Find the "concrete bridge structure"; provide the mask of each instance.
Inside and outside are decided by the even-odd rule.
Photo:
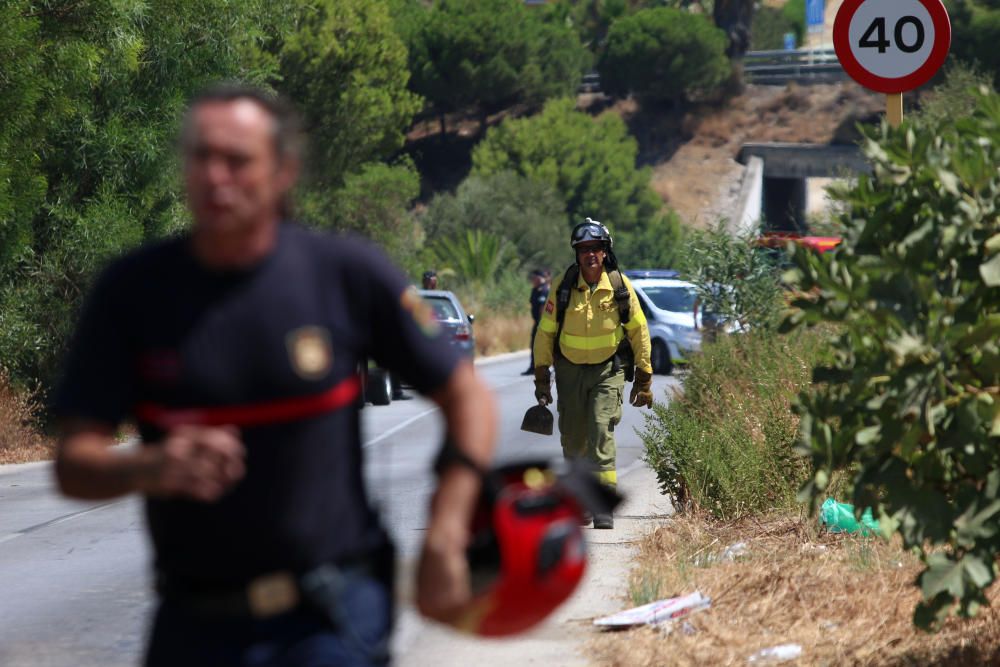
[[[737,213],[730,222],[731,231],[736,235],[753,234],[765,220],[769,229],[781,231],[806,231],[807,180],[811,178],[847,178],[872,171],[857,145],[832,145],[785,143],[748,143],[743,146],[737,156],[739,162],[746,165]]]

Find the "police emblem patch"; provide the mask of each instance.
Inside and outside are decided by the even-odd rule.
[[[325,377],[329,372],[333,363],[333,353],[329,333],[325,328],[317,326],[307,326],[291,331],[286,337],[286,343],[292,368],[299,377],[308,380],[315,380]]]
[[[415,287],[410,287],[403,292],[400,298],[400,305],[405,311],[409,312],[418,326],[425,335],[429,337],[437,336],[440,332],[440,324],[435,317],[434,312],[430,305],[422,298]]]

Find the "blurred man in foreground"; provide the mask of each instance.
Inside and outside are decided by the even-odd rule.
[[[392,614],[392,548],[364,494],[359,426],[359,359],[370,357],[428,395],[441,407],[452,446],[483,468],[491,460],[496,418],[492,395],[464,361],[439,336],[433,317],[406,279],[377,249],[359,241],[311,232],[284,220],[300,163],[295,115],[277,99],[252,89],[225,87],[208,91],[193,102],[183,132],[185,183],[194,223],[189,234],[135,251],[106,270],[89,297],[68,360],[55,407],[63,423],[56,470],[62,491],[77,498],[104,499],[135,492],[145,495],[160,601],[147,653],[148,665],[385,665]],[[466,548],[471,514],[480,489],[480,477],[466,465],[443,469],[432,504],[418,575],[417,604],[426,615],[446,620],[470,598]],[[128,418],[138,423],[143,445],[127,452],[110,449],[118,425]]]

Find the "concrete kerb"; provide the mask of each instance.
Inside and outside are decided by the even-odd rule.
[[[485,357],[476,358],[474,362],[476,366],[487,366],[528,357],[530,351],[527,349]]]

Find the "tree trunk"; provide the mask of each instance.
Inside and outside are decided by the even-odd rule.
[[[716,25],[726,33],[730,41],[727,55],[732,58],[741,58],[749,49],[754,4],[753,0],[715,0],[713,15]]]

